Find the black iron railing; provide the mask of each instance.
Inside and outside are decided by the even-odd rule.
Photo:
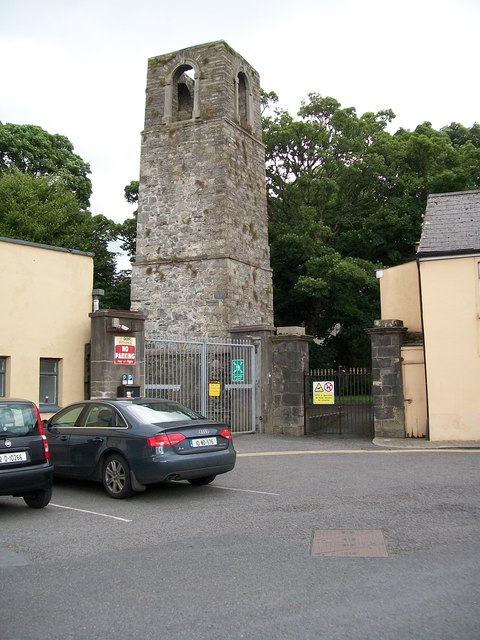
[[[357,367],[345,369],[321,369],[311,370],[305,377],[305,435],[312,435],[330,434],[335,435],[356,435],[369,437],[373,436],[373,420],[372,377],[369,369]]]

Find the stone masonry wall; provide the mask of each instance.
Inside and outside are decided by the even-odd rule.
[[[271,432],[284,435],[299,436],[304,435],[305,408],[304,395],[304,376],[308,371],[309,358],[308,351],[308,344],[312,337],[304,335],[304,328],[296,327],[296,335],[291,333],[291,328],[277,328],[277,335],[271,338],[272,354],[272,396],[273,412]]]
[[[267,225],[264,148],[261,139],[259,79],[257,72],[225,43],[220,41],[153,58],[149,61],[145,121],[142,141],[136,259],[132,272],[132,310],[145,312],[147,336],[160,335],[179,336],[226,336],[234,326],[273,325],[273,301]],[[195,108],[190,119],[179,120],[172,119],[169,106],[176,91],[175,79],[182,70],[189,67],[194,70]],[[236,95],[235,83],[240,71],[247,79],[249,91],[248,122],[241,122],[235,107]]]
[[[372,344],[372,370],[374,413],[374,431],[376,437],[405,438],[405,411],[404,406],[401,349],[407,330],[403,325],[403,321],[395,320],[376,320],[373,328],[368,329]]]

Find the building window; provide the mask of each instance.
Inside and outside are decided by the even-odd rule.
[[[6,389],[6,357],[0,357],[0,397],[5,397]]]
[[[181,120],[188,120],[193,118],[195,85],[193,71],[192,67],[188,66],[181,66],[173,77],[175,90],[173,97],[172,110],[172,117],[174,121]]]
[[[245,128],[249,125],[248,101],[248,91],[246,79],[246,75],[240,72],[238,75],[238,118],[241,126]]]
[[[40,404],[58,405],[58,380],[59,362],[57,359],[45,358],[40,358],[40,391],[39,396],[40,400]]]
[[[200,117],[199,100],[199,74],[197,68],[186,62],[174,70],[170,78],[166,79],[165,90],[165,101],[163,122],[167,123],[181,121],[188,121]]]
[[[251,91],[251,85],[248,77],[243,71],[239,71],[234,77],[234,119],[242,127],[248,130],[251,130],[253,126],[253,97]]]

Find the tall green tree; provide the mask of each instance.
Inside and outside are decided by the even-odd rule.
[[[64,136],[57,134],[51,134],[40,127],[35,125],[24,125],[0,122],[0,173],[4,173],[10,170],[17,169],[28,175],[35,177],[42,176],[48,178],[51,182],[60,181],[75,195],[82,208],[88,208],[92,187],[89,176],[91,172],[89,164],[85,162],[74,151],[72,143]]]
[[[45,176],[34,177],[17,170],[11,170],[6,174],[0,174],[0,235],[32,242],[94,253],[94,287],[108,290],[115,282],[115,254],[108,249],[109,243],[117,238],[117,224],[102,215],[92,216],[90,212],[81,209],[75,195],[61,182],[52,182]]]
[[[387,126],[396,116],[389,110],[358,116],[354,108],[344,108],[333,98],[310,94],[295,119],[285,110],[276,109],[264,118],[264,138],[266,145],[269,227],[274,284],[275,324],[303,324],[323,347],[316,351],[317,363],[329,365],[366,363],[369,359],[369,340],[364,331],[379,314],[375,269],[384,266],[391,266],[415,258],[415,244],[420,237],[422,217],[429,193],[471,189],[479,186],[480,157],[475,128],[464,130],[458,124],[437,132],[426,122],[411,132],[402,128],[394,134],[388,133]]]
[[[94,253],[94,288],[104,288],[106,295],[101,304],[106,307],[111,297],[129,308],[129,302],[118,293],[125,290],[123,278],[117,274],[115,253],[109,249],[110,243],[119,237],[120,225],[102,215],[92,215],[87,208],[92,189],[89,177],[90,167],[73,150],[73,146],[67,138],[57,134],[53,135],[34,125],[0,124],[0,235],[50,245]]]

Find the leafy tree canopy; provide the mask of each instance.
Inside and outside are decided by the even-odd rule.
[[[91,193],[90,170],[89,165],[73,152],[73,146],[65,136],[49,134],[38,126],[5,124],[0,124],[0,235],[22,240],[94,253],[94,288],[105,289],[105,295],[101,302],[102,307],[123,308],[128,309],[130,305],[129,290],[125,283],[127,276],[116,271],[116,255],[110,248],[112,242],[123,238],[122,226],[102,215],[93,215],[86,209]]]
[[[67,137],[57,134],[50,134],[37,125],[3,124],[0,121],[0,173],[4,173],[16,168],[24,173],[34,177],[43,176],[48,178],[51,183],[60,181],[76,196],[81,207],[87,209],[92,190],[91,182],[88,176],[91,172],[89,165],[82,160],[73,150],[73,146]]]
[[[137,210],[135,210],[132,217],[125,220],[119,227],[119,236],[121,240],[121,249],[126,252],[127,256],[131,259],[135,258],[136,250],[137,215]],[[139,180],[135,181],[131,181],[124,189],[125,198],[130,204],[134,204],[138,203],[139,187]]]
[[[94,253],[94,287],[108,289],[114,284],[115,268],[115,254],[108,249],[109,242],[116,239],[117,224],[102,215],[92,216],[90,212],[80,209],[76,196],[61,182],[52,182],[45,176],[34,177],[12,168],[7,174],[0,175],[0,235],[22,240]]]
[[[278,107],[263,120],[266,149],[269,228],[274,284],[275,321],[277,325],[303,324],[323,347],[316,351],[317,365],[364,364],[369,363],[369,339],[365,331],[379,315],[379,297],[375,274],[376,268],[395,265],[413,259],[421,231],[421,222],[428,194],[478,188],[480,183],[479,127],[466,128],[455,123],[437,132],[427,121],[412,131],[401,129],[394,134],[388,133],[387,126],[396,116],[389,110],[358,116],[354,108],[342,108],[338,100],[313,93],[302,105],[296,118]],[[272,101],[268,94],[264,93],[264,101]]]
[[[139,182],[140,181],[136,180],[131,182],[125,186],[124,191],[125,199],[131,204],[138,204],[139,188]]]

